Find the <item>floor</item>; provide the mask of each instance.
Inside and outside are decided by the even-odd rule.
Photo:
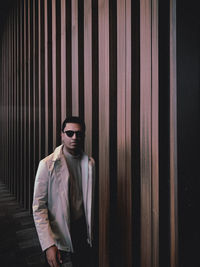
[[[3,267],[16,267],[14,266],[27,267],[31,266],[38,267],[44,267],[44,256],[41,250],[39,243],[32,216],[28,211],[20,207],[16,200],[9,192],[4,184],[0,182],[0,266]]]

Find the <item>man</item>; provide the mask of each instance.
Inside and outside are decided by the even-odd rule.
[[[45,251],[48,264],[52,267],[62,266],[85,267],[89,266],[90,256],[90,248],[92,244],[93,212],[94,203],[94,190],[95,164],[93,159],[88,157],[83,151],[83,147],[85,134],[85,123],[78,117],[69,117],[64,120],[61,133],[62,145],[56,148],[54,152],[40,161],[36,176],[33,200],[33,215],[42,250]]]

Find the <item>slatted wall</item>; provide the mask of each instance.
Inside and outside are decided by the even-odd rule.
[[[55,147],[60,144],[60,133],[61,123],[67,115],[79,115],[86,120],[86,132],[85,151],[95,158],[97,167],[98,225],[98,261],[100,267],[140,267],[151,267],[159,266],[159,244],[166,242],[159,235],[159,216],[160,208],[159,193],[159,174],[163,174],[159,167],[160,154],[159,137],[164,135],[160,128],[159,112],[162,92],[159,86],[159,63],[164,64],[159,57],[159,19],[159,0],[109,0],[17,0],[13,5],[3,29],[0,41],[0,67],[1,141],[1,178],[24,207],[31,210],[34,179],[39,160],[52,152]],[[170,99],[166,100],[170,111],[168,130],[169,158],[169,176],[170,186],[168,191],[169,207],[169,231],[170,241],[166,253],[170,253],[170,267],[177,267],[177,226],[176,121],[176,105],[174,101],[176,93],[175,26],[175,0],[170,0],[168,13],[170,29],[167,33],[169,42],[169,68],[170,80],[168,88]]]

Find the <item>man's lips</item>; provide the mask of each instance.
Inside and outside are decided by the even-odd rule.
[[[71,142],[71,145],[78,145],[78,142]]]

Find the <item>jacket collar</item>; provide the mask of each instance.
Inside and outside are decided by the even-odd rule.
[[[52,161],[54,161],[54,162],[58,160],[60,160],[63,155],[62,148],[63,150],[63,144],[57,147],[56,148],[54,151]]]
[[[55,148],[52,159],[53,163],[54,162],[61,159],[64,155],[63,152],[63,147],[64,145],[63,144]],[[85,156],[85,154],[86,153],[82,152],[82,156]]]

